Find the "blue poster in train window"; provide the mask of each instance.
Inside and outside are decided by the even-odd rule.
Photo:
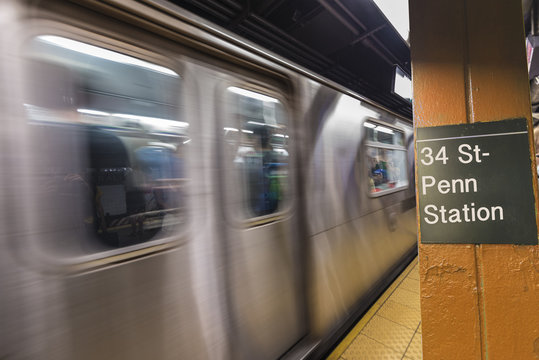
[[[153,204],[154,209],[146,209],[149,210],[175,208],[179,206],[180,199],[173,187],[168,186],[170,182],[176,179],[181,179],[183,176],[183,161],[169,148],[157,146],[146,146],[140,148],[135,151],[137,161],[145,177],[145,182],[150,183],[152,188]]]
[[[244,158],[244,164],[248,193],[248,203],[251,211],[254,215],[259,216],[270,214],[277,211],[282,195],[282,187],[281,182],[286,170],[287,163],[280,161],[280,157],[278,153],[272,150],[267,150],[258,152],[253,151],[247,154]]]

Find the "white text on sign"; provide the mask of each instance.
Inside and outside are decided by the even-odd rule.
[[[463,164],[468,164],[474,161],[478,163],[482,163],[482,157],[486,157],[490,156],[490,153],[481,153],[480,147],[476,144],[472,149],[472,146],[468,144],[461,144],[458,149],[460,155],[457,160]],[[425,147],[420,151],[423,156],[421,160],[422,164],[427,166],[431,165],[436,161],[441,161],[445,165],[449,159],[446,154],[446,146],[442,146],[433,158],[433,149],[430,147]]]
[[[503,207],[498,205],[487,207],[482,206],[476,208],[474,203],[470,203],[458,208],[447,208],[444,205],[438,206],[431,204],[424,205],[425,221],[427,224],[473,222],[479,221],[483,222],[488,221],[504,221],[504,212]],[[477,179],[473,177],[467,178],[442,179],[438,180],[434,175],[425,175],[421,177],[421,196],[426,196],[429,192],[436,191],[441,195],[452,194],[475,193],[479,192],[479,187]],[[482,163],[485,158],[491,155],[487,152],[482,152],[481,148],[476,144],[472,145],[464,143],[458,146],[458,155],[456,159],[460,164]],[[430,147],[423,147],[420,152],[421,157],[420,162],[427,167],[433,164],[437,161],[445,166],[451,160],[448,156],[446,146],[443,146],[438,149],[434,150]]]

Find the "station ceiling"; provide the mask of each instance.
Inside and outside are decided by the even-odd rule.
[[[406,40],[402,38],[372,0],[168,0],[171,2],[221,26],[226,29],[310,70],[367,97],[408,118],[412,119],[412,103],[392,92],[395,65],[398,65],[407,75],[411,76],[410,55],[410,47]],[[534,32],[532,21],[533,13],[532,8],[538,0],[522,0],[525,30],[527,36]],[[533,116],[539,119],[539,81],[530,81]]]
[[[177,0],[169,1],[217,24],[273,52],[371,99],[392,110],[410,119],[412,118],[412,106],[410,101],[392,93],[394,70],[397,64],[407,75],[411,74],[409,45],[393,27],[372,0]]]

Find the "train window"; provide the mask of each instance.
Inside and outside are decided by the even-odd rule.
[[[241,183],[242,192],[238,195],[242,206],[243,217],[252,218],[271,214],[281,210],[287,195],[288,177],[288,164],[289,160],[288,147],[289,136],[287,132],[285,112],[282,103],[276,98],[256,92],[236,87],[230,87],[226,90],[231,111],[223,130],[231,161],[234,165],[235,178]]]
[[[67,247],[80,248],[91,244],[100,249],[123,247],[169,236],[179,228],[184,221],[184,198],[183,191],[186,179],[184,164],[185,147],[189,140],[187,131],[189,124],[181,118],[179,99],[181,80],[178,74],[168,68],[100,47],[62,37],[45,35],[33,38],[25,48],[26,75],[24,105],[33,144],[32,179],[36,181],[35,194],[39,233],[49,233]],[[87,239],[77,244],[77,239]]]
[[[396,129],[392,128],[377,123],[366,121],[364,125],[367,135],[367,145],[366,150],[368,162],[369,186],[371,194],[378,195],[408,186],[408,182],[406,168],[406,149],[404,146],[404,133]]]

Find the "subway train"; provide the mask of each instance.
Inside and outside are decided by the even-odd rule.
[[[4,0],[0,3],[0,75],[2,112],[0,194],[0,359],[296,359],[321,358],[416,253],[416,225],[413,135],[411,119],[403,118],[352,92],[229,33],[172,4],[159,0],[46,1]]]

